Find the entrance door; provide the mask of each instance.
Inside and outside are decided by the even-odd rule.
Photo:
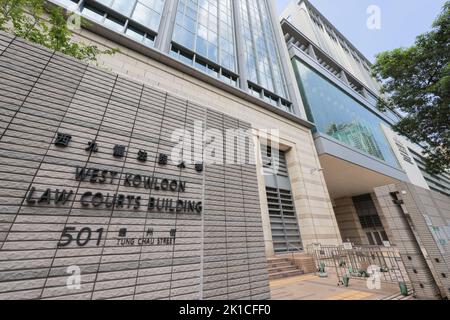
[[[370,194],[366,194],[361,196],[353,197],[353,202],[362,228],[366,234],[368,240],[370,245],[383,245],[383,241],[389,241],[388,237],[385,231],[372,198]]]
[[[270,147],[262,147],[262,155],[266,186],[266,192],[272,235],[274,250],[277,253],[303,250],[300,232],[292,194],[288,174],[285,153],[277,150],[273,153]],[[278,163],[278,165],[273,164]]]

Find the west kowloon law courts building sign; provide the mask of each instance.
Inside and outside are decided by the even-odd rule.
[[[268,298],[268,283],[256,169],[252,163],[210,165],[199,162],[173,161],[171,154],[175,144],[170,137],[176,128],[191,132],[195,131],[195,122],[203,123],[203,130],[251,129],[248,123],[119,76],[99,70],[64,56],[1,34],[0,64],[0,172],[0,298],[35,299],[58,298],[101,299],[114,298],[153,299]],[[81,285],[73,289],[67,279],[80,274]]]

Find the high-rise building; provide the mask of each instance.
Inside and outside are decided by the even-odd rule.
[[[48,4],[62,7],[74,26],[74,40],[97,45],[101,49],[120,49],[113,55],[102,55],[96,64],[89,65],[6,34],[0,33],[0,73],[1,89],[0,164],[2,168],[0,194],[0,298],[161,299],[269,299],[267,258],[279,253],[303,251],[314,242],[332,245],[341,243],[341,238],[323,177],[317,155],[310,130],[313,126],[306,117],[273,2],[268,0],[50,0]],[[66,284],[67,272],[81,275],[82,284],[79,290],[72,290]],[[302,273],[293,266],[288,275]],[[78,17],[82,17],[81,28],[77,28]],[[270,270],[279,278],[278,268]]]
[[[86,63],[0,31],[0,299],[269,299],[270,293],[269,279],[315,272],[319,265],[310,253],[343,252],[343,243],[372,248],[392,245],[399,248],[404,268],[392,271],[403,275],[406,267],[415,291],[427,298],[446,295],[448,267],[448,197],[449,177],[425,174],[420,148],[395,134],[390,127],[399,118],[395,112],[380,113],[375,107],[379,85],[369,74],[370,62],[307,1],[300,1],[287,8],[280,25],[272,0],[47,0],[47,5],[63,8],[72,28],[74,41],[93,44],[100,49],[119,49],[114,55],[101,55],[96,62]]]
[[[432,298],[438,296],[449,296],[450,289],[447,277],[450,263],[448,259],[450,238],[450,174],[436,175],[426,173],[420,147],[399,136],[391,128],[402,117],[394,111],[380,112],[376,106],[381,85],[371,76],[370,61],[307,0],[302,0],[290,3],[282,14],[281,24],[303,102],[309,120],[314,123],[313,135],[343,241],[359,245],[394,245],[399,249],[417,296]]]
[[[145,47],[151,48],[158,52],[166,54],[229,85],[250,93],[272,105],[288,112],[300,115],[300,109],[296,108],[298,95],[294,89],[283,52],[280,52],[280,46],[284,46],[279,37],[277,27],[273,24],[278,20],[274,17],[271,1],[242,0],[237,1],[225,0],[218,1],[184,0],[176,1],[154,0],[101,0],[95,1],[85,0],[56,0],[51,1],[80,14],[98,27],[105,27],[116,33],[114,40],[124,37],[131,39]]]

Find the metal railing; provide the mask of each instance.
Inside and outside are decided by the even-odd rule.
[[[304,249],[294,245],[289,242],[287,242],[288,247],[290,247],[296,250],[297,252],[302,253],[304,252]],[[292,251],[289,251],[292,255],[292,261],[295,261],[295,257],[294,253],[296,252]]]
[[[390,283],[409,282],[407,274],[399,253],[396,247],[364,246],[356,246],[351,249],[346,249],[343,245],[333,246],[328,245],[324,246],[320,244],[307,245],[307,252],[312,255],[317,267],[322,264],[326,267],[335,269],[337,276],[341,277],[345,274],[354,278],[360,278],[368,275],[368,268],[371,266],[376,266],[380,268],[381,281]]]

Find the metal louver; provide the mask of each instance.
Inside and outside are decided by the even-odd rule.
[[[263,165],[265,169],[265,174],[270,176],[266,180],[266,191],[268,206],[274,249],[276,253],[293,251],[297,251],[303,248],[293,199],[288,176],[287,165],[284,152],[271,152],[272,150],[268,148],[267,153],[262,152],[263,161]],[[273,170],[273,165],[274,161],[278,161],[277,170]]]

